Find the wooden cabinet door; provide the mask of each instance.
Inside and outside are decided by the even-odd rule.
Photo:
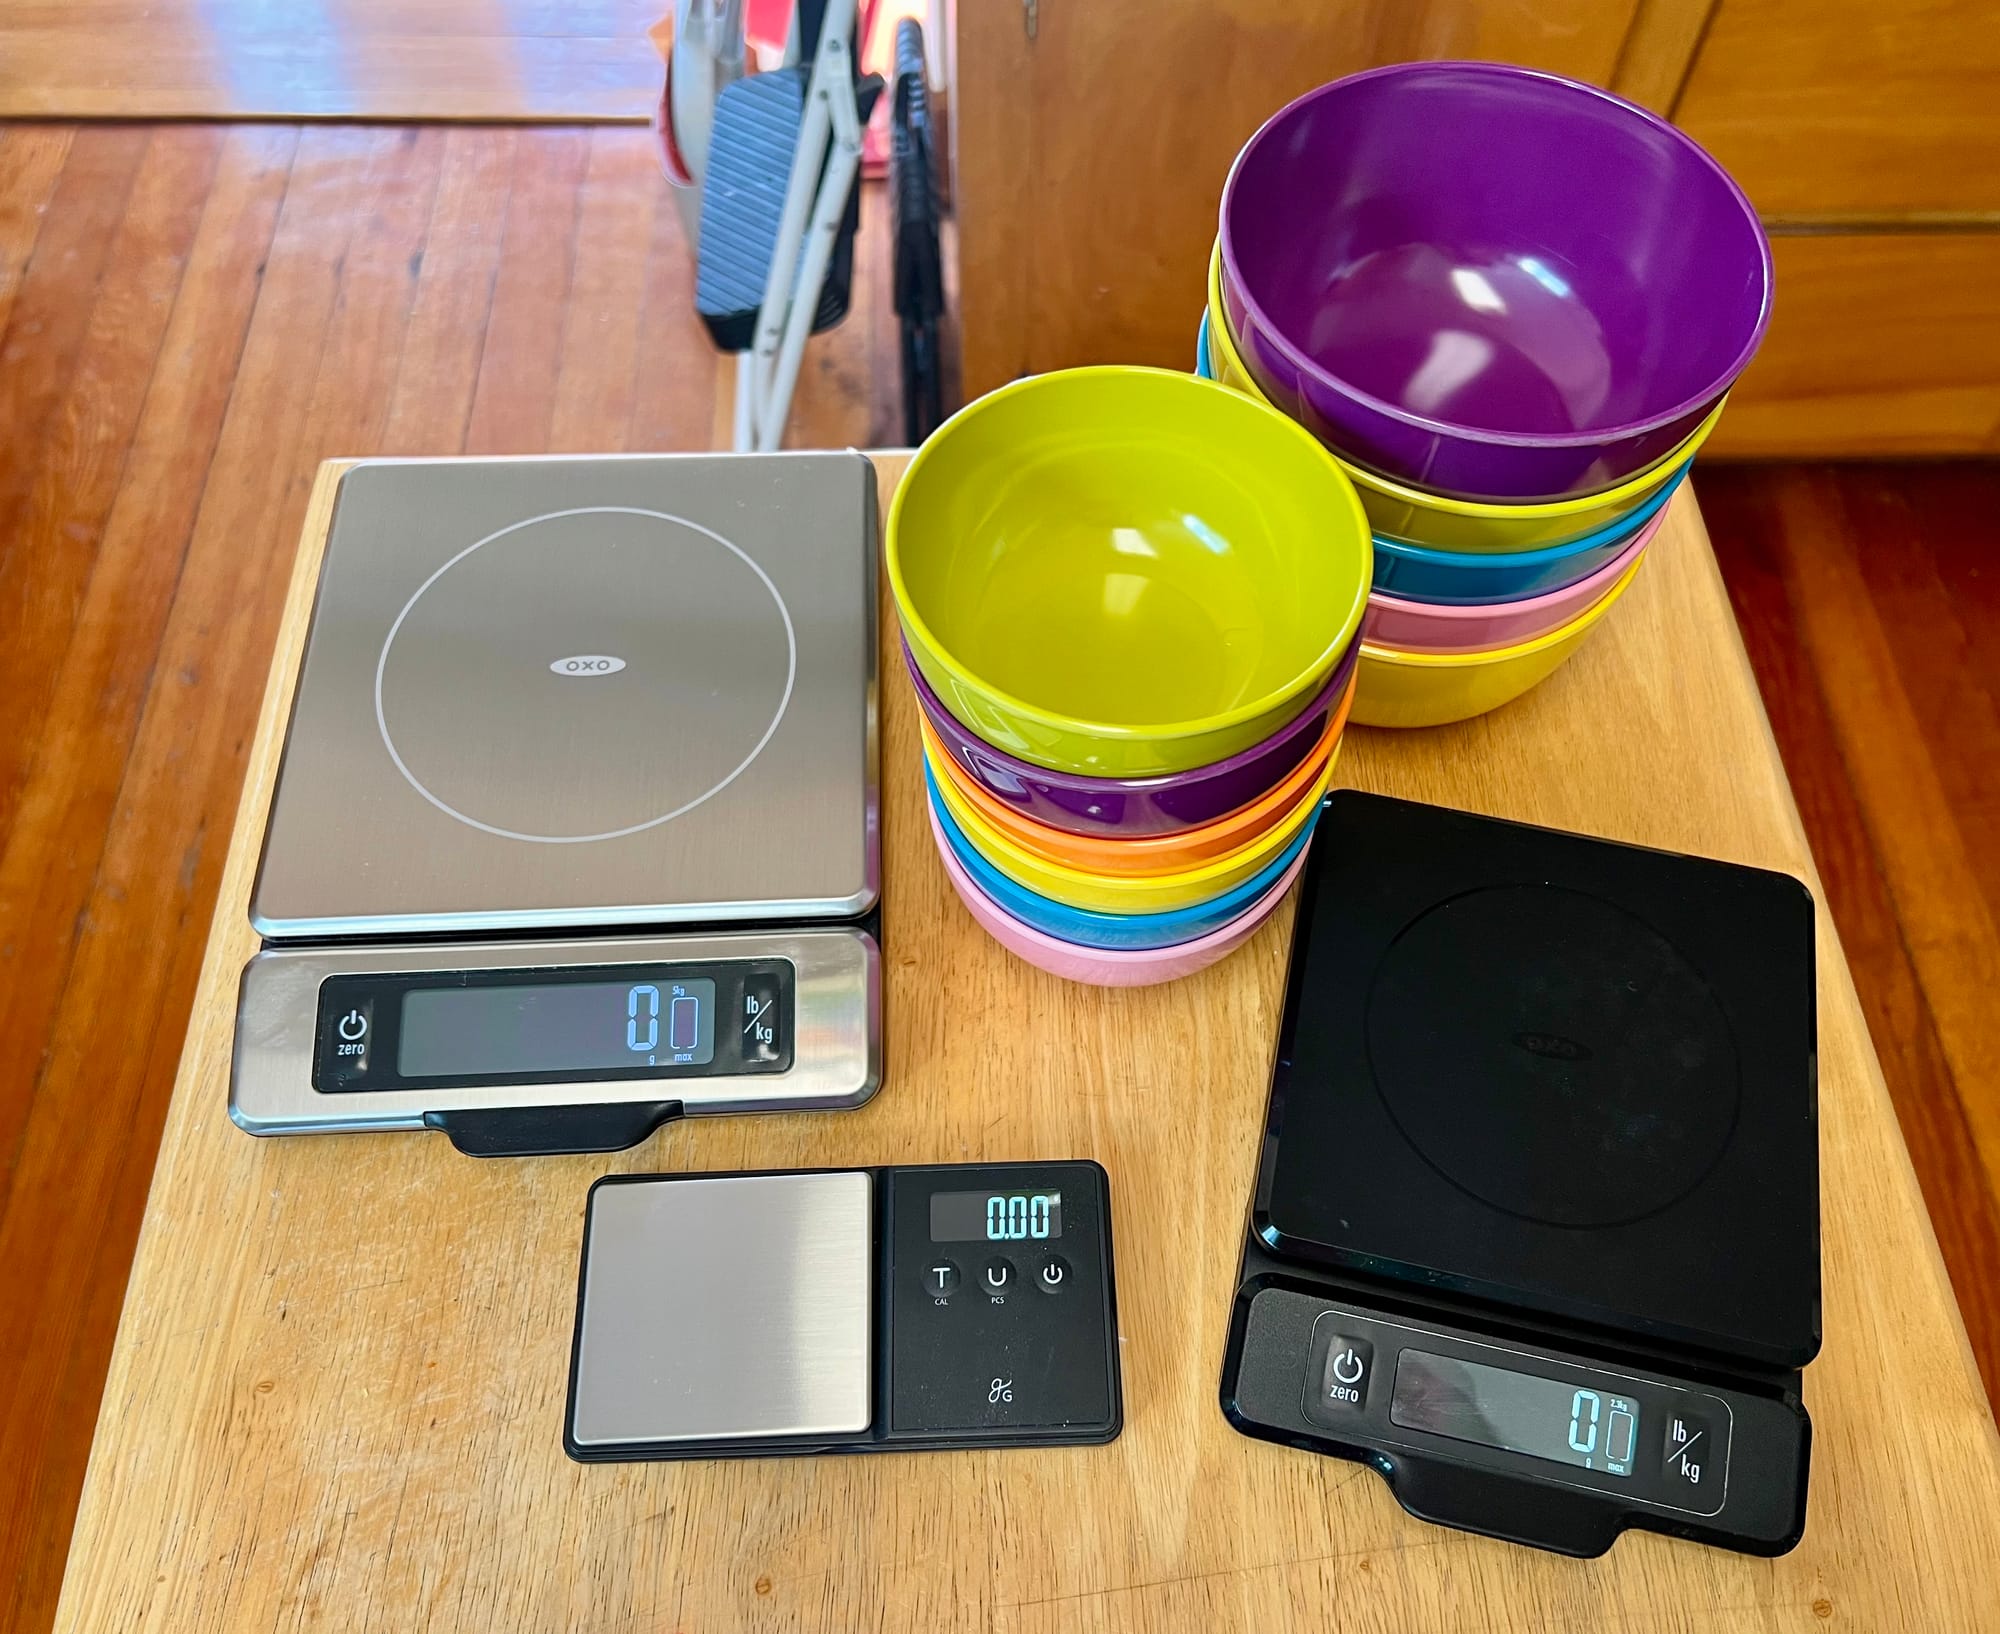
[[[1986,0],[1719,0],[1672,116],[1731,170],[1768,222],[1867,223],[1971,216],[1989,227],[2000,214],[2000,7]]]
[[[1320,83],[1366,67],[1413,58],[1477,57],[1519,62],[1609,84],[1638,0],[984,0],[956,0],[954,119],[964,390],[968,399],[1024,373],[1108,360],[1190,368],[1221,189],[1235,152],[1273,110]]]
[[[1785,234],[1774,238],[1778,286],[1772,324],[1759,355],[1735,390],[1705,457],[1864,457],[1923,454],[2000,453],[2000,233]]]

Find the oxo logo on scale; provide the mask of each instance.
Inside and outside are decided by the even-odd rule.
[[[606,655],[578,655],[553,660],[548,667],[556,675],[571,677],[593,676],[614,673],[622,670],[627,666],[622,658]]]

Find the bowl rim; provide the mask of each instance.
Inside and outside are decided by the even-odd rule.
[[[1230,756],[1187,771],[1123,778],[1059,771],[1028,762],[986,742],[954,716],[923,675],[907,640],[898,632],[906,670],[927,720],[932,703],[949,717],[959,733],[974,742],[1005,771],[1028,782],[1091,796],[1137,797],[1182,792],[1226,775],[1232,776],[1255,763],[1281,741],[1290,742],[1324,703],[1330,714],[1351,685],[1358,664],[1361,641],[1352,638],[1321,685],[1295,717],[1264,738]]]
[[[953,427],[1013,397],[1055,388],[1050,383],[1083,378],[1143,379],[1178,383],[1161,389],[1221,392],[1263,417],[1273,433],[1290,438],[1322,460],[1345,507],[1352,530],[1372,563],[1373,540],[1369,524],[1355,487],[1338,460],[1308,430],[1273,408],[1229,387],[1178,370],[1134,365],[1094,365],[1022,377],[965,405],[932,432],[909,463],[897,485],[883,531],[883,555],[898,616],[954,680],[1032,721],[1063,733],[1128,742],[1178,742],[1201,737],[1259,720],[1301,696],[1314,696],[1355,637],[1365,610],[1372,574],[1363,571],[1337,630],[1312,661],[1283,685],[1221,713],[1185,721],[1144,725],[1098,721],[1033,705],[979,677],[948,651],[912,604],[902,570],[899,545],[904,507],[926,462]]]
[[[1497,612],[1534,614],[1545,611],[1562,597],[1574,598],[1580,610],[1596,597],[1603,595],[1648,548],[1658,531],[1650,524],[1635,535],[1625,549],[1581,580],[1527,597],[1498,604],[1428,602],[1386,590],[1371,590],[1371,608],[1379,605],[1404,616],[1474,622],[1494,616]]]
[[[1643,552],[1598,600],[1584,609],[1577,617],[1548,632],[1518,644],[1466,653],[1423,652],[1364,643],[1363,659],[1412,668],[1445,669],[1472,669],[1533,656],[1563,641],[1583,635],[1602,619],[1622,597],[1646,562]]]
[[[1661,526],[1686,478],[1685,470],[1653,500],[1647,502],[1652,508],[1626,534],[1603,537],[1614,527],[1632,523],[1631,516],[1577,539],[1521,552],[1483,552],[1455,551],[1411,543],[1385,536],[1375,536],[1373,542],[1377,551],[1437,569],[1452,570],[1475,568],[1508,571],[1541,568],[1622,540],[1627,545],[1642,536],[1652,536]]]
[[[1447,515],[1492,522],[1552,520],[1630,501],[1635,510],[1653,495],[1648,491],[1673,483],[1675,467],[1690,465],[1714,432],[1726,408],[1730,393],[1724,392],[1706,417],[1666,454],[1612,486],[1585,494],[1521,502],[1470,499],[1426,490],[1380,473],[1329,447],[1330,452],[1353,483],[1394,502]],[[1251,376],[1220,303],[1220,238],[1212,249],[1208,297],[1197,332],[1197,372],[1276,408],[1260,383]],[[1221,381],[1215,362],[1218,329],[1223,337],[1221,345],[1242,385]]]
[[[987,802],[1006,811],[1006,822],[1019,822],[1046,833],[1056,842],[1078,842],[1083,849],[1113,848],[1114,853],[1144,862],[1210,836],[1227,824],[1239,829],[1261,817],[1268,829],[1292,815],[1294,808],[1308,797],[1326,763],[1337,761],[1358,674],[1358,668],[1309,752],[1275,784],[1251,801],[1202,824],[1170,832],[1137,835],[1079,834],[1041,822],[1030,813],[1014,808],[977,780],[952,753],[928,715],[920,710],[918,722],[927,763],[964,798],[987,824],[1026,846],[986,809]],[[1214,854],[1222,856],[1248,842],[1240,839]],[[1102,863],[1085,864],[1071,860],[1069,866],[1097,868]],[[1128,871],[1141,878],[1147,870],[1136,867]]]
[[[982,889],[946,841],[935,808],[926,806],[935,845],[954,890],[967,884],[985,906],[1033,944],[1053,954],[1080,955],[1115,965],[1148,966],[1206,952],[1214,942],[1240,930],[1253,915],[1269,915],[1302,871],[1308,854],[1302,849],[1286,866],[1283,872],[1241,911],[1213,929],[1186,941],[1145,948],[1103,948],[1055,937],[1017,918]],[[1261,927],[1261,918],[1252,929]]]
[[[981,886],[982,891],[1019,920],[1019,915],[1000,900],[979,872],[983,869],[1011,890],[1034,899],[1039,907],[1046,907],[1054,918],[1073,918],[1094,926],[1101,921],[1114,922],[1107,929],[1142,923],[1142,935],[1157,931],[1168,933],[1215,911],[1217,905],[1233,897],[1241,898],[1236,907],[1228,911],[1233,918],[1275,880],[1282,864],[1289,865],[1309,842],[1319,814],[1267,868],[1247,881],[1202,903],[1153,913],[1137,913],[1081,908],[1057,900],[1009,878],[994,867],[965,839],[964,843],[978,867],[955,847],[952,853]],[[925,810],[942,828],[955,829],[955,821],[939,800],[933,800],[926,788]],[[1261,888],[1250,888],[1267,873],[1271,876]],[[1076,943],[1080,946],[1097,946],[1090,943]]]
[[[1739,376],[1758,350],[1771,322],[1775,270],[1769,236],[1743,189],[1719,162],[1687,134],[1644,107],[1604,89],[1549,71],[1493,62],[1447,59],[1392,64],[1348,75],[1308,91],[1271,115],[1240,149],[1225,180],[1219,210],[1218,245],[1222,261],[1240,299],[1257,320],[1262,333],[1288,364],[1381,416],[1422,431],[1495,446],[1530,449],[1576,448],[1614,444],[1653,432],[1711,402]],[[1596,99],[1637,118],[1689,153],[1721,182],[1753,229],[1761,272],[1758,316],[1731,364],[1708,386],[1660,412],[1621,424],[1579,432],[1545,435],[1495,430],[1413,413],[1365,391],[1313,361],[1281,332],[1244,281],[1231,241],[1229,223],[1238,180],[1252,153],[1296,110],[1362,82],[1393,77],[1418,78],[1467,74],[1486,80],[1540,81],[1565,93]]]
[[[1306,798],[1272,829],[1224,853],[1186,868],[1143,874],[1116,875],[1040,857],[993,828],[974,810],[968,823],[961,792],[947,779],[939,780],[927,757],[925,763],[927,781],[972,844],[984,854],[980,841],[998,847],[1007,863],[988,856],[988,863],[1012,879],[1017,857],[1025,859],[1026,865],[1071,888],[1144,897],[1149,893],[1204,888],[1255,861],[1257,866],[1241,877],[1250,879],[1286,851],[1303,827],[1312,822],[1339,768],[1337,751],[1319,768]]]

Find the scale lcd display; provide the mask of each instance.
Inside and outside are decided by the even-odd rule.
[[[712,979],[690,978],[649,981],[534,983],[412,988],[402,996],[397,1070],[406,1079],[452,1078],[494,1074],[575,1074],[654,1065],[704,1065],[715,1058],[716,984]]]
[[[973,1241],[1002,1242],[1053,1240],[1062,1237],[1062,1203],[1059,1191],[964,1191],[932,1194],[930,1209],[930,1239],[936,1243]]]
[[[1407,1348],[1398,1361],[1390,1414],[1396,1425],[1555,1462],[1630,1477],[1638,1440],[1640,1407],[1630,1396]]]

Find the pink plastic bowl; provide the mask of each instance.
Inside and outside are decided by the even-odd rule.
[[[1199,939],[1163,948],[1134,950],[1088,948],[1050,937],[1014,919],[983,893],[957,860],[933,812],[930,819],[934,842],[954,889],[977,923],[1002,946],[1032,965],[1065,980],[1104,987],[1136,987],[1162,983],[1188,976],[1220,960],[1247,940],[1275,910],[1304,867],[1309,847],[1303,849],[1285,873],[1241,915]]]
[[[1634,537],[1623,551],[1585,578],[1573,584],[1522,600],[1493,604],[1445,604],[1416,601],[1377,591],[1371,593],[1362,635],[1369,644],[1405,651],[1443,654],[1480,652],[1520,644],[1561,629],[1603,598],[1642,555],[1665,522],[1665,508]]]

